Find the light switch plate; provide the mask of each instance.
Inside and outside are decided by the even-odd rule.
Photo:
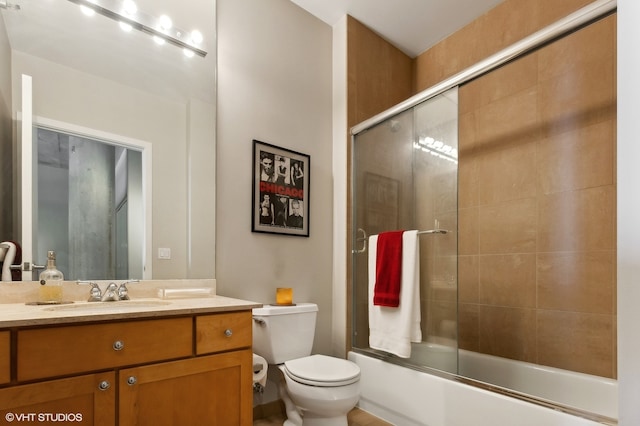
[[[171,259],[171,249],[169,248],[158,248],[158,259],[163,259],[168,260],[166,259]]]

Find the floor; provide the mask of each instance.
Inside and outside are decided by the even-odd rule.
[[[348,422],[349,426],[391,426],[391,424],[376,417],[364,411],[357,408],[354,408],[348,415]],[[254,421],[252,426],[281,426],[286,418],[280,414],[276,414],[260,419]]]

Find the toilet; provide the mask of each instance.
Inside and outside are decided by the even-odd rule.
[[[360,390],[360,369],[356,364],[348,360],[322,355],[310,355],[314,338],[316,318],[318,309],[317,305],[312,303],[299,303],[291,306],[271,305],[253,309],[253,349],[255,353],[265,358],[269,364],[276,364],[283,377],[279,386],[280,397],[285,404],[287,416],[284,426],[347,426],[347,413],[358,403]]]

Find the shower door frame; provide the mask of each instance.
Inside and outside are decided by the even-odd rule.
[[[617,0],[598,0],[514,44],[419,93],[403,102],[352,127],[350,131],[351,137],[351,151],[353,154],[356,136],[392,117],[408,110],[453,88],[487,73],[570,33],[617,12]],[[614,424],[611,419],[567,407],[494,385],[451,373],[427,367],[406,366],[439,376],[539,405],[545,406],[606,424]],[[350,247],[349,251],[352,257],[360,246],[358,241],[359,235],[354,226],[353,210],[355,205],[354,195],[355,191],[351,189],[351,211],[349,215]],[[404,364],[390,357],[353,347],[352,337],[349,335],[348,350],[379,358],[396,363]],[[350,185],[354,184],[354,175],[353,158],[351,158],[350,171]],[[354,294],[353,275],[349,280],[349,291]],[[354,311],[352,307],[350,322],[355,322]],[[355,305],[355,297],[352,296],[351,304]],[[355,274],[353,268],[349,268],[351,275]],[[356,329],[352,324],[350,331]]]

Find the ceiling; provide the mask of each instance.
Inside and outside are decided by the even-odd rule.
[[[390,42],[411,57],[415,57],[497,5],[504,0],[290,0],[328,24],[332,26],[345,14],[352,16]]]
[[[166,14],[172,17],[174,25],[185,30],[198,29],[204,34],[204,49],[210,53],[204,58],[186,58],[178,47],[170,45],[158,46],[145,34],[135,31],[128,33],[119,30],[116,22],[98,15],[89,18],[83,15],[76,4],[68,0],[9,0],[8,3],[19,4],[20,10],[0,9],[12,49],[53,62],[171,98],[186,99],[194,98],[213,103],[215,98],[215,0],[136,0],[139,10],[155,16]],[[412,57],[417,55],[496,5],[503,0],[290,0],[331,26],[346,14],[351,15]]]

